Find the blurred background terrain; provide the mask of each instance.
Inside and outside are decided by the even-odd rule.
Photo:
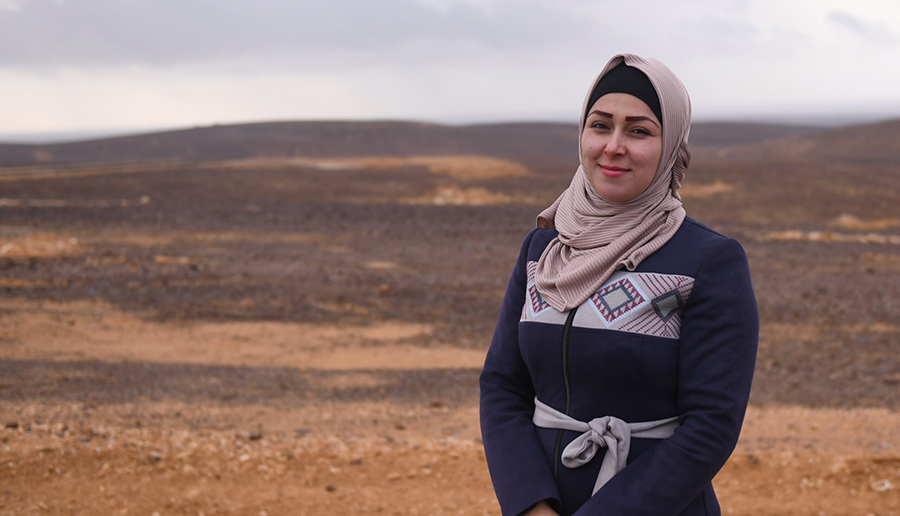
[[[60,144],[0,144],[0,425],[0,514],[499,514],[480,446],[477,416],[477,378],[519,245],[539,212],[566,187],[577,164],[575,125],[551,123],[461,125],[375,122],[292,122],[227,125]],[[688,215],[740,241],[748,253],[762,319],[760,347],[751,405],[739,447],[715,482],[727,514],[900,514],[900,207],[900,120],[838,127],[741,123],[695,123],[690,137],[694,156],[682,193]]]

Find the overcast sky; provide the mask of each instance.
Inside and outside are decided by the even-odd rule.
[[[872,118],[900,117],[900,0],[607,0],[12,0],[0,0],[0,134],[175,127],[251,121],[302,119],[408,119],[457,123],[514,120],[575,121],[589,82],[613,54],[625,51],[661,59],[680,76],[691,94],[696,119],[797,119],[804,116],[828,123],[859,115]]]

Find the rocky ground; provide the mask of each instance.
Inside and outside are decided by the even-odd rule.
[[[0,174],[0,426],[0,514],[499,514],[480,446],[477,418],[477,377],[512,263],[537,211],[567,185],[572,163],[417,158],[404,160],[213,162],[184,166],[69,168],[55,172]],[[900,287],[900,177],[887,166],[859,169],[841,165],[729,162],[707,158],[694,163],[683,195],[690,215],[742,241],[750,259],[763,322],[754,389],[741,443],[714,483],[726,514],[900,515],[900,328],[896,316]]]

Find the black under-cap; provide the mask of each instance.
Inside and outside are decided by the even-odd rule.
[[[583,118],[586,120],[589,110],[598,99],[607,93],[625,93],[633,95],[643,101],[654,113],[662,125],[663,121],[659,98],[655,89],[645,74],[638,69],[627,65],[622,62],[602,77],[592,92]]]

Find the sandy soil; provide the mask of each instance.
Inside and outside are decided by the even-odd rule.
[[[101,303],[4,302],[0,307],[3,349],[0,418],[7,428],[0,430],[0,514],[191,514],[498,514],[479,439],[474,379],[483,351],[411,348],[402,341],[431,328],[387,323],[364,328],[257,322],[211,324],[149,322]],[[715,482],[725,514],[897,514],[900,509],[900,440],[900,416],[887,409],[837,409],[770,405],[750,407],[739,447]],[[420,372],[431,375],[431,387],[412,392],[396,385],[405,379],[390,374]],[[465,383],[460,394],[443,388],[454,383]],[[452,377],[453,370],[472,371],[467,375]]]
[[[499,514],[479,441],[477,378],[511,265],[538,208],[552,201],[570,179],[571,163],[491,161],[459,165],[454,173],[417,157],[327,170],[303,163],[161,165],[3,175],[0,201],[0,515],[47,514],[209,515],[214,514]],[[740,240],[749,256],[763,323],[751,405],[737,450],[715,481],[725,514],[821,515],[900,515],[900,329],[895,316],[900,295],[900,247],[896,243],[898,177],[879,170],[696,161],[683,195],[689,214]]]

